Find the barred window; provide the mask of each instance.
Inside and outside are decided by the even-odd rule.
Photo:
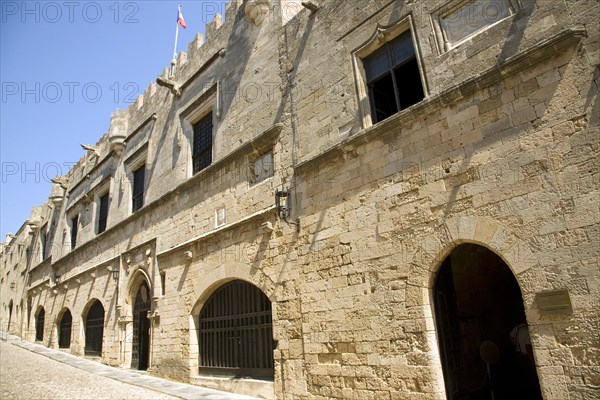
[[[85,346],[84,351],[86,355],[94,355],[101,356],[102,352],[104,321],[104,317],[105,313],[102,304],[97,299],[90,308],[85,319]]]
[[[193,125],[193,151],[192,155],[193,165],[193,173],[195,174],[208,166],[212,163],[212,132],[213,128],[212,119],[212,112],[209,113]]]
[[[271,303],[267,296],[258,288],[247,282],[237,280],[228,283],[219,288],[209,299],[204,306],[199,316],[200,372],[205,373],[233,376],[272,379],[274,375],[274,366],[273,353],[274,345],[272,333],[272,314]]]
[[[409,29],[371,54],[364,58],[363,63],[366,75],[372,114],[373,122],[377,123],[404,109],[416,104],[424,98],[424,92],[411,34]]]
[[[98,231],[98,235],[106,230],[108,213],[109,199],[108,193],[107,193],[100,197],[99,204],[99,208]]]
[[[58,341],[59,345],[59,348],[69,348],[71,343],[72,320],[72,316],[71,312],[67,309],[64,313],[60,321],[59,328],[59,337]]]
[[[132,211],[135,212],[142,208],[144,204],[144,196],[145,174],[145,164],[144,164],[133,172],[133,183],[132,206]]]

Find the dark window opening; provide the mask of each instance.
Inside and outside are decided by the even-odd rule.
[[[256,287],[246,282],[237,280],[226,284],[221,287],[211,296],[202,309],[199,318],[200,371],[207,374],[268,379],[273,379],[274,373],[272,322],[271,302],[265,294]]]
[[[463,244],[454,249],[441,266],[435,281],[434,294],[437,333],[447,396],[448,400],[472,399],[492,400],[525,398],[534,400],[541,399],[540,391],[531,344],[525,317],[522,296],[517,282],[509,268],[499,256],[484,247],[472,244]]]
[[[408,30],[367,57],[363,61],[367,79],[367,84],[372,112],[373,123],[379,122],[398,112],[419,102],[424,98],[424,93],[421,78],[410,32]]]
[[[107,193],[100,197],[99,211],[98,228],[98,235],[106,230],[108,213],[109,199],[108,193]]]
[[[41,308],[38,313],[36,317],[36,333],[35,340],[38,341],[43,341],[44,334],[45,314],[45,309]]]
[[[89,310],[85,320],[85,355],[101,356],[102,352],[102,348],[104,324],[104,309],[100,301],[96,300]]]
[[[76,247],[78,231],[78,220],[79,216],[77,215],[71,219],[71,249],[73,249]]]
[[[212,133],[213,129],[212,120],[212,111],[193,125],[193,151],[192,155],[193,163],[193,173],[195,174],[210,165],[212,161]]]
[[[132,211],[135,212],[144,206],[144,196],[145,174],[145,165],[143,165],[133,172],[133,184],[132,207]]]
[[[59,327],[59,348],[69,348],[71,343],[72,320],[72,316],[70,310],[66,310],[63,315],[60,322]]]

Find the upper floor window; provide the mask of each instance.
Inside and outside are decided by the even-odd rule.
[[[366,76],[366,81],[370,104],[373,123],[377,123],[402,110],[411,106],[424,98],[424,91],[410,31],[406,31],[384,45],[363,59],[363,64]]]
[[[109,196],[108,192],[99,197],[98,227],[98,235],[106,230],[108,214],[109,200]]]
[[[212,114],[212,110],[193,125],[193,149],[192,153],[193,169],[193,174],[195,174],[208,166],[212,163],[212,135],[213,131]]]
[[[144,197],[145,175],[145,163],[137,169],[133,171],[133,181],[132,204],[132,211],[135,212],[144,206]]]
[[[71,243],[71,249],[73,249],[76,247],[78,231],[79,220],[79,216],[78,214],[71,218],[71,237],[70,235]]]

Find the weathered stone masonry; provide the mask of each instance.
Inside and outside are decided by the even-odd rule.
[[[172,77],[167,69],[130,108],[113,113],[109,130],[65,177],[56,177],[48,202],[32,210],[31,218],[2,247],[0,294],[2,328],[36,341],[40,311],[44,309],[42,344],[58,348],[62,317],[68,308],[73,317],[69,352],[82,356],[91,349],[86,340],[89,310],[98,299],[104,310],[101,362],[126,368],[137,367],[136,299],[144,282],[150,291],[148,367],[151,373],[207,386],[278,399],[412,399],[459,398],[459,390],[491,390],[460,381],[461,372],[448,372],[451,336],[440,315],[441,277],[449,264],[466,275],[469,254],[505,265],[522,294],[501,303],[519,303],[528,326],[539,388],[544,399],[594,399],[600,390],[599,309],[600,249],[598,65],[599,54],[598,3],[590,1],[498,1],[494,7],[506,7],[506,16],[467,33],[456,41],[444,25],[453,15],[481,3],[466,1],[321,1],[313,11],[294,1],[251,1],[229,3],[224,20],[218,15],[206,28],[207,41],[199,35],[179,57]],[[199,315],[213,294],[233,280],[250,282],[270,299],[272,310],[273,380],[218,378],[201,365]],[[407,31],[411,40],[424,98],[379,122],[374,115],[364,61]],[[496,341],[502,356],[511,326],[490,310],[474,316],[457,315],[462,349],[480,350],[484,340]],[[208,114],[212,120],[212,163],[193,175],[194,125]],[[456,274],[457,310],[474,310],[503,285],[481,288]],[[132,213],[135,170],[144,167],[144,207]],[[276,208],[275,191],[287,190],[290,212],[287,222]],[[100,198],[109,193],[107,230],[98,234]],[[492,262],[479,264],[473,282],[488,282]],[[485,367],[478,351],[460,360]],[[71,248],[73,217],[78,227],[75,248]],[[467,308],[462,292],[475,296]],[[500,377],[501,360],[491,371]]]

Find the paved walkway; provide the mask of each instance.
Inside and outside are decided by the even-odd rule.
[[[209,400],[252,399],[252,397],[238,395],[171,381],[151,376],[135,370],[125,370],[112,367],[87,359],[78,357],[58,350],[50,349],[44,346],[24,341],[15,336],[0,333],[0,337],[2,349],[2,377],[0,381],[1,399],[18,398],[32,398],[27,396],[21,396],[19,392],[13,393],[10,386],[12,382],[3,382],[13,371],[8,368],[18,369],[15,380],[22,376],[27,379],[25,368],[29,367],[33,370],[39,370],[42,366],[37,364],[47,362],[43,359],[31,359],[28,355],[15,352],[14,345],[68,366],[74,367],[92,374],[85,378],[78,378],[92,381],[107,378],[138,387],[152,392],[138,394],[131,390],[132,395],[128,396],[129,390],[126,386],[121,386],[122,389],[114,388],[115,394],[108,397],[114,399],[150,398],[157,399],[196,399]],[[74,378],[64,371],[61,373],[55,368],[61,365],[44,365],[42,373],[42,379],[49,375],[60,373],[58,386],[55,381],[49,388],[59,390],[67,388],[74,383]],[[82,397],[57,396],[58,391],[43,397],[47,399],[61,398],[106,398],[106,393],[101,394],[106,385],[96,388],[99,396],[92,397],[88,394],[81,393]],[[28,360],[9,360],[9,358],[25,358]],[[12,368],[9,361],[13,361]]]

